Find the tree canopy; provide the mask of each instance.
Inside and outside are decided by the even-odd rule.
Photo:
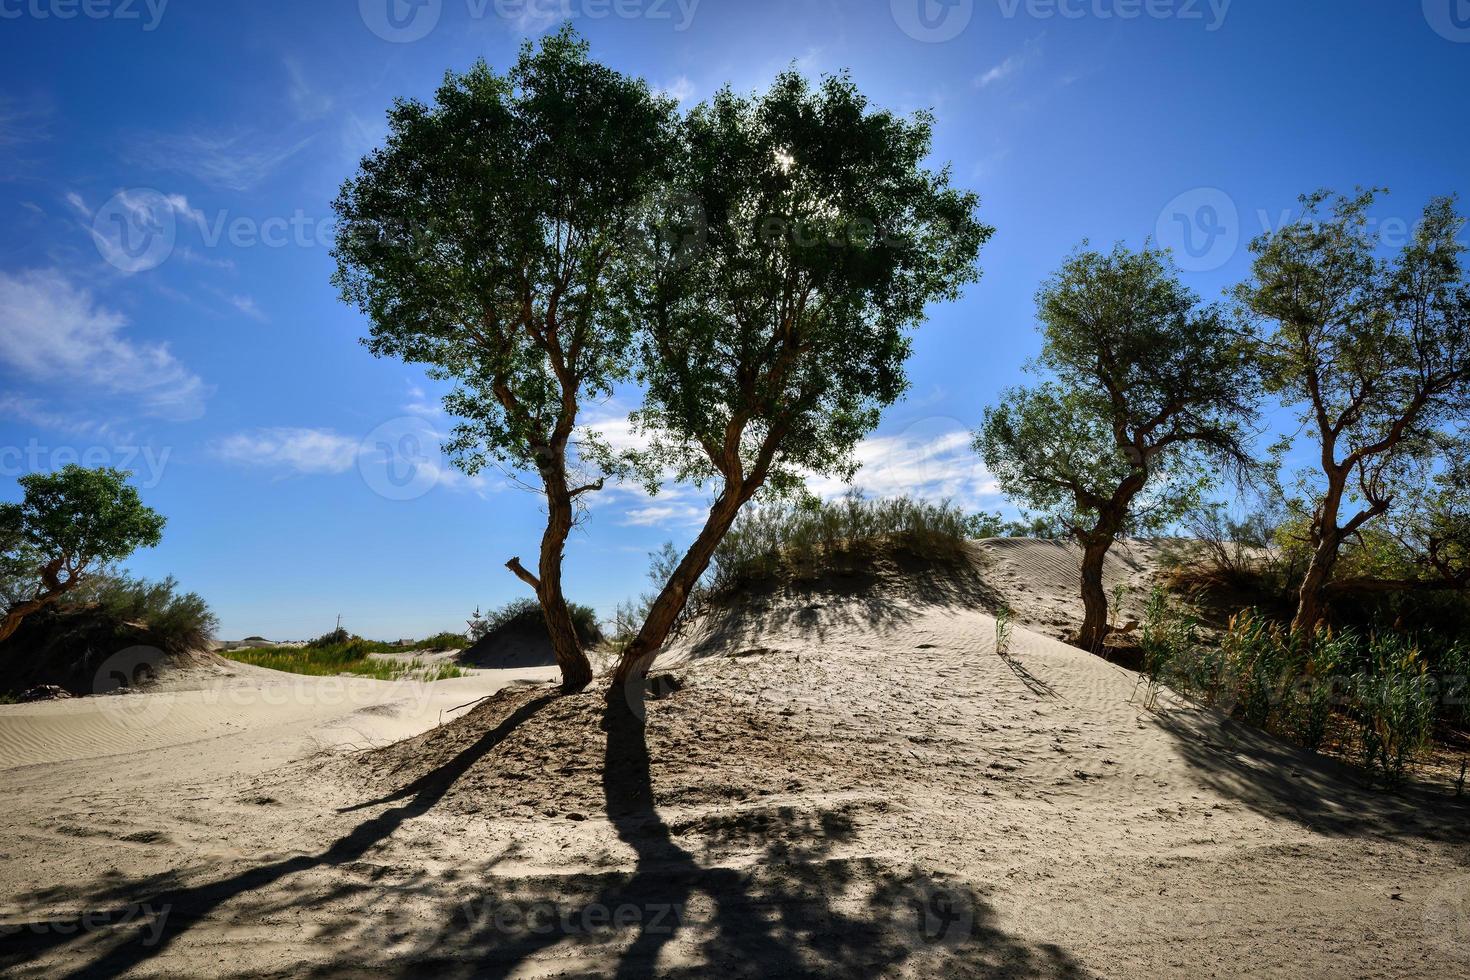
[[[986,414],[974,443],[1003,490],[1014,499],[1059,521],[1083,547],[1082,588],[1086,613],[1079,641],[1090,649],[1100,644],[1107,622],[1106,596],[1101,585],[1102,561],[1118,535],[1155,529],[1177,518],[1222,469],[1249,465],[1243,445],[1247,424],[1254,418],[1256,386],[1248,337],[1232,327],[1218,305],[1202,306],[1198,296],[1182,284],[1167,252],[1151,247],[1134,252],[1120,245],[1108,253],[1079,249],[1036,294],[1044,349],[1031,368],[1044,379],[1031,388],[1010,388]]]
[[[872,107],[845,74],[813,85],[793,70],[780,75],[764,96],[740,96],[727,88],[689,114],[662,222],[643,250],[648,285],[641,294],[645,330],[640,375],[647,397],[636,421],[653,436],[652,459],[686,479],[715,482],[718,495],[705,527],[655,602],[624,663],[631,664],[657,650],[708,558],[744,503],[764,488],[780,494],[796,488],[805,474],[852,475],[854,446],[878,422],[879,412],[905,392],[910,329],[922,321],[927,304],[956,297],[962,285],[978,278],[976,255],[993,230],[976,218],[977,196],[950,186],[949,170],[928,170],[932,119],[922,112],[909,119]]]
[[[1405,489],[1430,477],[1446,426],[1461,422],[1470,410],[1470,297],[1458,235],[1465,225],[1452,197],[1431,200],[1411,240],[1391,259],[1382,257],[1369,212],[1382,191],[1370,190],[1346,196],[1321,191],[1304,197],[1301,218],[1252,242],[1253,275],[1235,291],[1245,315],[1272,327],[1262,340],[1260,356],[1267,388],[1298,408],[1303,426],[1317,441],[1320,452],[1316,473],[1302,482],[1309,496],[1312,560],[1300,589],[1295,626],[1310,630],[1322,616],[1322,598],[1344,540],[1406,499]]]
[[[373,353],[427,365],[432,376],[457,382],[445,407],[460,420],[449,448],[453,462],[471,474],[494,462],[536,473],[547,499],[548,518],[536,575],[512,559],[507,566],[535,589],[545,612],[566,683],[576,688],[591,679],[590,667],[578,645],[561,589],[561,552],[580,498],[602,486],[592,471],[616,463],[595,440],[578,442],[578,415],[587,401],[607,396],[629,374],[638,320],[627,242],[674,155],[673,103],[653,96],[644,83],[589,60],[586,46],[569,27],[545,39],[538,51],[527,43],[513,69],[501,76],[481,62],[462,75],[449,74],[431,106],[406,99],[390,111],[388,144],[367,157],[337,199],[336,285],[373,322],[367,345]]]
[[[9,583],[10,601],[0,628],[0,641],[12,635],[24,617],[56,601],[99,567],[124,559],[142,547],[154,547],[160,542],[165,519],[143,504],[136,489],[127,484],[129,474],[112,468],[90,469],[70,464],[54,474],[32,473],[18,479],[24,496],[20,503],[0,505],[0,567]]]

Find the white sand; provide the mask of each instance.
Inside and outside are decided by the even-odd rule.
[[[435,684],[427,696],[402,690],[326,706],[314,680],[291,683],[285,705],[266,705],[262,685],[241,703],[196,692],[126,696],[117,700],[173,699],[151,728],[125,724],[98,700],[1,708],[0,906],[19,930],[0,942],[0,964],[14,974],[257,975],[662,975],[1350,977],[1470,976],[1470,885],[1465,810],[1421,795],[1388,796],[1363,789],[1353,773],[1166,696],[1155,713],[1140,708],[1135,675],[1037,633],[1018,628],[1007,659],[994,651],[994,624],[969,580],[921,595],[890,579],[875,588],[765,597],[757,606],[706,620],[665,657],[685,688],[650,705],[646,741],[602,732],[599,694],[557,699],[541,688],[483,708],[413,742],[348,763],[317,752],[405,736],[432,726],[439,710],[503,683],[491,674]],[[985,581],[1032,624],[1066,618],[1065,561],[1054,545],[990,542]],[[561,920],[546,932],[525,928],[523,916],[544,902]],[[625,905],[636,917],[609,925]]]

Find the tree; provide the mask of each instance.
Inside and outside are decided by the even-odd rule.
[[[1293,629],[1310,632],[1322,618],[1324,597],[1344,542],[1390,510],[1407,486],[1423,480],[1433,463],[1438,433],[1447,424],[1470,411],[1470,299],[1458,236],[1464,224],[1451,197],[1430,202],[1411,241],[1392,260],[1380,259],[1368,212],[1381,191],[1370,190],[1348,197],[1323,191],[1303,197],[1304,213],[1298,220],[1253,242],[1253,275],[1236,293],[1246,314],[1275,327],[1260,345],[1267,388],[1301,410],[1301,422],[1319,443],[1319,469],[1311,483],[1310,560],[1299,589]]]
[[[977,196],[950,187],[948,170],[928,171],[932,118],[923,112],[910,119],[872,108],[847,76],[828,78],[814,88],[797,71],[780,74],[764,97],[741,97],[727,88],[689,114],[676,180],[647,247],[643,368],[646,400],[637,422],[656,436],[652,457],[684,479],[714,484],[716,495],[704,525],[652,602],[643,625],[618,662],[615,684],[645,674],[742,505],[763,490],[780,495],[799,486],[803,472],[851,476],[853,447],[906,388],[907,329],[921,323],[927,303],[956,297],[962,284],[978,279],[975,257],[993,230],[976,220]]]
[[[54,474],[29,474],[18,479],[24,498],[19,504],[0,505],[0,568],[9,584],[7,609],[0,623],[0,643],[12,636],[25,617],[46,607],[82,584],[96,569],[125,558],[141,548],[157,546],[166,520],[143,504],[136,490],[127,484],[128,473],[109,468],[89,469],[70,464]]]
[[[974,443],[1004,491],[1023,505],[1052,515],[1082,547],[1080,581],[1085,613],[1076,642],[1097,651],[1108,631],[1108,605],[1102,577],[1105,556],[1120,535],[1161,528],[1187,510],[1222,465],[1245,466],[1244,427],[1254,416],[1254,385],[1249,346],[1216,306],[1201,307],[1198,296],[1181,284],[1167,252],[1146,246],[1136,254],[1120,245],[1108,254],[1083,249],[1074,255],[1036,294],[1044,349],[1031,369],[1051,376],[1032,388],[1010,388],[997,406],[988,409]]]
[[[402,100],[390,111],[388,145],[368,156],[337,198],[336,282],[345,300],[358,306],[373,322],[367,345],[374,354],[428,365],[431,376],[458,382],[445,407],[461,419],[449,448],[453,462],[472,475],[493,462],[536,473],[548,507],[536,574],[513,557],[506,566],[533,589],[543,610],[565,687],[578,690],[591,681],[591,666],[579,643],[562,587],[562,551],[584,498],[604,484],[578,468],[610,469],[615,461],[597,439],[578,433],[578,413],[588,400],[606,396],[628,375],[635,323],[625,242],[671,155],[673,102],[652,97],[646,85],[588,60],[586,44],[568,27],[534,50],[528,43],[508,75],[497,75],[482,62],[463,75],[448,74],[433,107]]]

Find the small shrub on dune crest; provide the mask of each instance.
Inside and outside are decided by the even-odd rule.
[[[786,570],[819,567],[821,561],[886,544],[926,557],[957,556],[974,532],[974,519],[947,501],[933,502],[904,497],[867,500],[855,491],[834,502],[807,496],[794,503],[781,502],[756,508],[743,514],[722,541],[711,562],[708,589],[717,594],[745,582],[772,576]]]
[[[74,593],[68,605],[96,608],[107,620],[118,623],[138,623],[146,625],[159,644],[173,652],[208,648],[219,621],[204,599],[196,593],[182,592],[176,579],[170,576],[160,581],[152,581],[112,572],[97,576]]]

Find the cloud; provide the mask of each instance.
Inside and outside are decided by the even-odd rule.
[[[129,154],[135,163],[154,169],[185,174],[212,186],[233,191],[248,191],[261,182],[308,145],[314,137],[288,142],[256,132],[242,130],[231,133],[149,134],[139,139]]]
[[[977,77],[976,82],[977,87],[987,87],[1015,73],[1024,63],[1024,56],[1012,56]]]
[[[408,434],[418,437],[412,459],[417,484],[423,492],[436,487],[480,493],[501,489],[501,485],[481,474],[470,476],[450,466],[442,451],[443,436],[421,420],[392,420],[365,437],[346,435],[329,428],[293,427],[267,427],[236,433],[215,441],[210,448],[214,457],[238,466],[272,471],[283,476],[333,476],[360,468],[372,487],[370,475],[393,461],[383,455],[395,451],[395,438]]]
[[[911,496],[933,500],[950,499],[959,506],[972,509],[1000,496],[999,488],[971,446],[971,434],[955,419],[935,418],[916,421],[899,434],[868,437],[854,450],[860,467],[851,485],[874,497]],[[815,493],[829,499],[847,492],[850,485],[829,477],[808,478],[808,486]]]
[[[1015,74],[1040,52],[1041,46],[1039,38],[1034,38],[1025,43],[1022,51],[1010,56],[977,77],[974,83],[976,88],[986,88]]]
[[[324,116],[334,108],[334,100],[332,96],[314,87],[307,79],[300,63],[295,58],[287,58],[282,61],[288,77],[288,98],[300,118],[307,120],[313,120]]]
[[[232,294],[224,297],[229,304],[241,313],[261,322],[268,322],[268,318],[264,312],[260,310],[256,302],[252,297],[245,295]]]
[[[666,85],[657,88],[657,94],[674,99],[678,103],[682,105],[693,97],[695,93],[695,87],[692,81],[685,75],[680,75]]]
[[[53,383],[130,397],[149,415],[175,420],[195,419],[202,415],[209,390],[202,380],[174,357],[167,344],[139,342],[125,336],[126,316],[97,305],[88,291],[74,285],[58,270],[37,270],[16,274],[0,273],[0,362],[32,381]]]
[[[283,470],[301,474],[337,474],[349,470],[355,465],[359,441],[325,429],[277,427],[230,435],[214,445],[214,453],[223,460],[240,465]]]

